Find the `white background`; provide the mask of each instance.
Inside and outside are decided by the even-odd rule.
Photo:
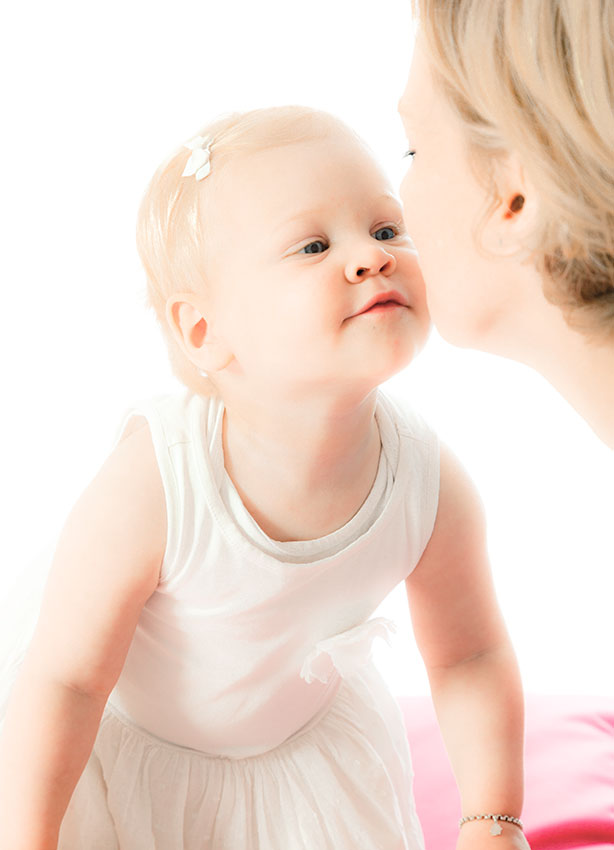
[[[124,409],[135,400],[176,388],[154,320],[143,306],[143,277],[134,246],[134,223],[140,195],[160,160],[219,112],[294,102],[329,109],[350,123],[367,139],[399,185],[405,141],[396,111],[411,56],[409,1],[317,0],[304,4],[267,0],[235,3],[180,2],[32,3],[25,1],[4,12],[0,38],[0,71],[4,86],[2,149],[0,160],[2,234],[0,331],[3,414],[0,420],[2,553],[0,583],[3,590],[58,533],[67,511],[107,454]],[[483,354],[452,349],[434,334],[420,359],[392,382],[395,390],[413,399],[459,456],[476,481],[487,508],[494,577],[529,691],[614,693],[612,591],[614,584],[614,457],[544,380],[524,367]],[[400,621],[393,652],[377,652],[396,692],[421,692],[427,687],[399,589],[380,611]]]

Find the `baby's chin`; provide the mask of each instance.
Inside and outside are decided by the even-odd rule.
[[[410,367],[422,349],[423,345],[420,348],[416,348],[411,355],[401,359],[392,367],[388,370],[386,372],[377,383],[382,384],[400,374]]]
[[[430,335],[431,325],[423,338],[412,340],[412,345],[406,347],[395,356],[389,359],[387,363],[383,364],[381,369],[374,368],[369,375],[365,375],[365,381],[369,383],[373,389],[400,374],[410,367],[425,346],[429,333]]]
[[[405,335],[399,339],[397,355],[394,359],[391,365],[391,377],[409,366],[416,358],[425,347],[429,337],[433,328],[433,324],[428,320],[419,320],[414,316],[415,320]]]

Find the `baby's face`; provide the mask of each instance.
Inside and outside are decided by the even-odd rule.
[[[423,283],[413,247],[404,227],[401,207],[387,180],[367,150],[345,131],[329,130],[325,138],[291,144],[240,157],[228,165],[215,188],[215,205],[207,219],[213,218],[208,272],[211,300],[209,320],[216,334],[226,340],[235,357],[228,369],[232,376],[251,382],[254,388],[290,396],[325,389],[341,394],[350,389],[369,390],[405,366],[425,342],[429,325]]]

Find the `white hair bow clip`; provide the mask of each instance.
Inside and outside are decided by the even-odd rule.
[[[181,176],[190,176],[195,175],[196,180],[200,181],[209,175],[211,169],[210,160],[210,141],[203,137],[198,136],[185,144],[186,148],[190,149],[192,153],[187,162],[184,170]]]

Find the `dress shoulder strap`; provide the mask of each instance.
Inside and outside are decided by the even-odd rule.
[[[437,433],[421,415],[403,398],[380,392],[379,397],[381,406],[394,426],[399,454],[398,474],[406,477],[407,481],[405,493],[405,518],[411,549],[411,560],[415,566],[419,560],[431,536],[436,518],[439,500],[440,476],[440,443]]]

